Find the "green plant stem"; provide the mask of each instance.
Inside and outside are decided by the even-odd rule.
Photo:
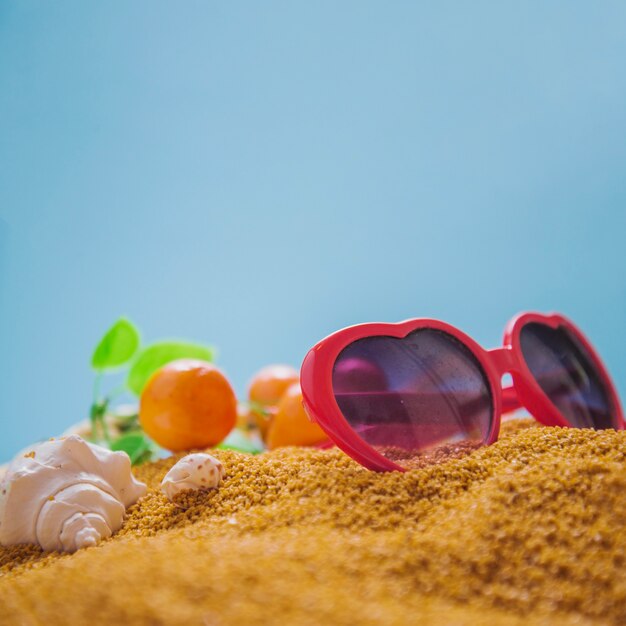
[[[90,411],[90,418],[92,435],[92,439],[98,439],[98,429],[107,443],[108,444],[112,443],[105,417],[110,402],[109,398],[100,399],[100,388],[102,376],[102,372],[98,372],[94,381],[92,405]]]
[[[98,371],[94,381],[93,390],[92,404],[95,405],[99,403],[100,388],[102,377],[102,372]]]
[[[128,390],[126,385],[122,384],[116,388],[111,391],[105,399],[109,405],[120,396]]]

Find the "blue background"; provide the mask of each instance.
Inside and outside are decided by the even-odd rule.
[[[626,175],[626,3],[491,3],[340,2],[23,2],[0,3],[0,461],[37,438],[56,434],[87,415],[93,377],[87,364],[96,341],[114,319],[125,313],[141,326],[146,341],[174,335],[215,343],[220,349],[219,362],[242,393],[253,371],[270,361],[298,364],[308,348],[327,333],[351,323],[434,315],[456,324],[487,346],[498,344],[507,318],[522,309],[559,310],[576,320],[595,342],[622,392],[626,396]]]

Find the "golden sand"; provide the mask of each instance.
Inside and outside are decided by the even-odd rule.
[[[403,473],[370,473],[336,450],[284,449],[254,457],[228,452],[214,452],[225,465],[226,477],[220,491],[188,497],[189,510],[174,507],[158,490],[159,482],[176,458],[136,468],[136,475],[150,486],[149,494],[130,510],[123,531],[99,546],[70,555],[44,555],[34,547],[0,548],[0,623],[31,624],[323,624],[524,625],[533,624],[626,624],[626,473],[626,432],[539,428],[516,429],[495,444],[467,456]]]

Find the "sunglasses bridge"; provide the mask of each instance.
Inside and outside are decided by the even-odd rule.
[[[486,351],[490,360],[495,368],[499,381],[501,381],[503,375],[517,371],[518,369],[513,349],[509,346],[503,346]],[[502,391],[502,412],[505,413],[514,411],[522,408],[514,386],[509,386],[505,387],[501,387]]]

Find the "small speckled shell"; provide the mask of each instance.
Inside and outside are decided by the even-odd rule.
[[[194,453],[184,457],[175,464],[165,476],[161,484],[161,489],[171,502],[180,493],[187,490],[203,490],[219,488],[224,472],[222,464],[214,457],[205,453]]]

